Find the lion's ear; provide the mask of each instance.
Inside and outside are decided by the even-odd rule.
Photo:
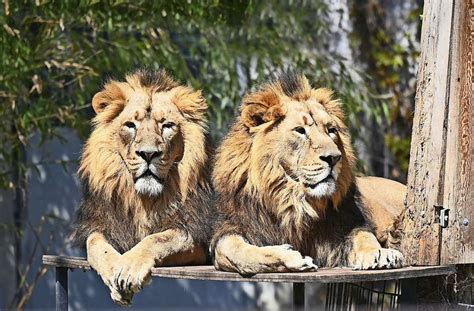
[[[173,102],[181,112],[188,120],[197,121],[202,121],[206,120],[206,116],[208,108],[207,101],[203,95],[201,90],[195,91],[191,88],[186,86],[177,86],[174,92]]]
[[[245,126],[249,128],[253,127],[258,126],[264,123],[264,116],[267,109],[265,106],[258,104],[251,104],[243,107],[241,113],[241,120]]]
[[[111,82],[106,84],[103,91],[101,91],[95,94],[92,100],[92,106],[97,115],[106,109],[105,108],[111,104],[122,103],[126,100],[123,92],[116,82]]]
[[[268,97],[270,96],[261,96],[256,100],[250,100],[255,98],[248,97],[244,102],[241,112],[241,120],[246,127],[250,128],[255,127],[260,125],[271,121],[275,121],[283,117],[285,114],[283,107],[276,96]]]
[[[104,110],[110,103],[109,99],[107,96],[105,91],[102,91],[95,94],[92,100],[92,106],[97,115],[98,114]]]

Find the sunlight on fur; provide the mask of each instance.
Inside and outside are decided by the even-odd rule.
[[[217,204],[221,214],[211,245],[215,252],[215,264],[218,269],[248,273],[315,270],[315,266],[307,263],[305,255],[313,258],[316,265],[330,267],[348,265],[359,269],[400,267],[403,257],[397,250],[382,248],[391,244],[389,237],[396,235],[395,223],[403,207],[405,186],[379,178],[355,178],[353,172],[355,160],[348,128],[344,121],[344,113],[341,102],[333,96],[333,92],[324,88],[313,89],[304,75],[288,72],[245,95],[240,108],[240,114],[217,151],[213,180],[218,199]],[[383,185],[378,189],[372,189],[377,184]],[[377,258],[378,254],[384,254],[385,258]],[[293,247],[280,247],[288,244]]]
[[[139,237],[145,237],[158,216],[157,210],[172,212],[178,202],[184,202],[189,195],[199,190],[198,184],[203,182],[203,172],[208,159],[206,142],[207,122],[206,118],[207,104],[200,91],[178,84],[163,70],[156,71],[140,70],[127,76],[124,82],[112,80],[106,83],[103,89],[94,96],[92,104],[97,114],[93,121],[94,129],[84,147],[81,159],[79,174],[87,184],[88,191],[100,196],[105,201],[115,201],[125,215],[131,211]]]
[[[337,207],[353,180],[352,167],[355,161],[348,129],[344,122],[344,114],[339,101],[333,98],[332,91],[325,89],[312,89],[305,77],[301,76],[296,85],[285,85],[275,82],[264,85],[255,92],[248,95],[244,98],[241,108],[241,118],[232,128],[230,133],[219,148],[214,175],[214,181],[217,191],[235,191],[242,187],[247,192],[264,204],[275,207],[277,215],[283,218],[283,224],[299,224],[295,227],[302,228],[304,217],[319,218],[330,200]],[[326,162],[320,159],[322,153],[340,153],[341,159],[333,168],[329,168]],[[338,132],[324,136],[315,131],[308,133],[298,133],[295,129],[301,126],[301,131],[307,131],[313,122],[321,123],[318,131],[326,132],[330,127]],[[320,142],[317,146],[304,141],[305,135],[312,135]],[[292,88],[290,97],[285,91],[284,87]]]

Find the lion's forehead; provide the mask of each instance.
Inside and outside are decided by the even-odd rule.
[[[121,114],[126,118],[133,119],[139,121],[150,118],[158,122],[171,119],[177,119],[180,115],[177,107],[173,102],[173,95],[169,92],[163,92],[151,94],[146,94],[142,92],[138,92],[129,95],[126,106],[124,108]]]
[[[314,122],[319,123],[327,124],[333,122],[333,118],[326,110],[323,105],[316,101],[311,99],[303,102],[297,101],[293,101],[286,103],[287,107],[287,118],[290,122],[294,122],[299,123],[306,125],[312,125]]]

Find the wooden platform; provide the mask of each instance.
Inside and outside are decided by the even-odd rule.
[[[236,273],[218,271],[212,266],[193,266],[171,267],[163,267],[153,268],[151,276],[180,279],[227,281],[255,282],[294,283],[337,283],[390,280],[434,276],[447,275],[455,273],[456,269],[454,265],[448,265],[446,266],[423,266],[407,267],[398,269],[382,270],[374,270],[356,271],[346,268],[322,268],[315,272],[289,273],[270,273],[258,274],[251,276],[242,276]],[[78,257],[70,257],[43,255],[43,264],[58,268],[64,268],[88,270],[91,269],[89,264],[86,259]]]

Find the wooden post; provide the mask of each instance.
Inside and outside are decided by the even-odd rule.
[[[444,206],[450,209],[449,214],[450,221],[447,228],[443,229],[441,249],[441,264],[456,263],[474,263],[474,90],[474,43],[474,0],[469,0],[455,1],[454,8],[453,24],[452,57],[450,88],[450,102],[448,114],[445,184],[443,202]]]
[[[473,150],[472,85],[472,27],[472,12],[473,0],[426,0],[424,6],[420,56],[417,88],[408,180],[408,191],[403,223],[405,236],[402,242],[402,250],[408,264],[423,265],[437,265],[441,263],[441,245],[443,241],[449,241],[451,251],[462,242],[463,237],[459,237],[459,230],[443,233],[437,212],[442,209],[451,209],[450,215],[456,214],[456,222],[464,222],[460,214],[472,216],[472,208],[465,204],[462,208],[463,212],[458,211],[457,203],[459,199],[454,197],[461,194],[464,201],[470,195],[472,200],[473,187],[472,168]],[[452,216],[448,221],[448,228],[453,228]],[[456,263],[442,259],[444,263]],[[466,38],[471,38],[466,44]]]
[[[67,311],[68,309],[68,268],[60,267],[56,267],[56,310],[59,311]]]

